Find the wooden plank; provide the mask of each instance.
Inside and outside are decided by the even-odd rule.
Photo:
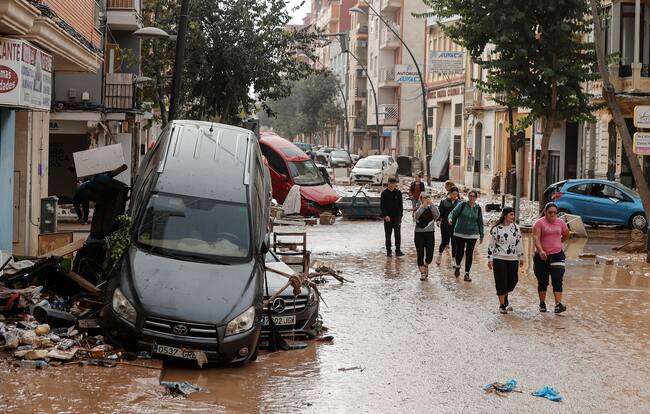
[[[99,296],[101,294],[101,290],[88,281],[80,275],[76,273],[71,271],[71,272],[66,273],[67,276],[85,290],[92,294]]]
[[[49,255],[49,253],[58,249],[69,245],[74,242],[73,232],[59,232],[57,233],[44,233],[38,235],[38,255],[43,256]],[[71,254],[65,258],[72,258]]]
[[[38,258],[45,258],[53,256],[63,257],[79,250],[82,248],[85,242],[85,239],[80,239],[78,240],[59,248],[42,255],[39,255]]]

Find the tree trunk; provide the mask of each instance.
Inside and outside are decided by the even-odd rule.
[[[549,146],[556,119],[556,113],[552,111],[546,119],[546,125],[544,129],[541,144],[540,158],[537,173],[537,192],[539,203],[539,212],[542,213],[544,206],[544,192],[548,184],[547,181],[547,177],[549,153]],[[517,177],[517,179],[523,179],[523,177]]]
[[[606,64],[603,46],[601,41],[602,35],[602,28],[599,14],[598,13],[598,0],[590,0],[594,25],[595,43],[598,66],[603,82],[603,94],[614,120],[618,132],[621,138],[637,187],[644,209],[647,222],[650,222],[650,192],[637,156],[633,153],[633,143],[623,115],[616,97],[615,90],[609,79],[609,74]],[[646,249],[646,262],[650,263],[650,238],[648,238]]]

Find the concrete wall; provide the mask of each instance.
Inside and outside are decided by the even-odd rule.
[[[4,108],[0,108],[0,250],[11,251],[13,238],[13,224],[14,172],[15,121],[15,110]]]
[[[82,102],[82,92],[87,92],[90,94],[88,103],[92,105],[99,105],[102,101],[102,76],[101,72],[95,74],[77,73],[68,73],[56,72],[54,79],[54,100],[62,102]],[[76,99],[69,99],[69,91],[72,87],[76,92]]]

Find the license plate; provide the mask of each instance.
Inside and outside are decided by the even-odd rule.
[[[168,346],[164,345],[160,345],[156,344],[153,348],[153,353],[180,358],[186,359],[197,360],[194,350],[187,349]]]
[[[294,315],[286,315],[282,316],[273,316],[272,318],[275,325],[294,325],[296,322],[296,316]],[[269,320],[267,315],[263,315],[262,319],[262,323],[265,327],[269,325]]]

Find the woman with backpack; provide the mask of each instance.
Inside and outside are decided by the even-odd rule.
[[[502,211],[501,215],[498,221],[490,230],[490,241],[488,247],[488,267],[493,271],[496,289],[499,301],[499,309],[502,314],[507,314],[508,311],[513,309],[509,305],[508,294],[513,291],[518,282],[518,273],[519,265],[523,263],[524,251],[523,246],[522,235],[519,227],[515,222],[515,216],[514,209],[510,207],[506,207]]]
[[[421,276],[420,280],[424,281],[428,278],[429,272],[429,266],[433,260],[435,240],[435,228],[436,222],[440,216],[439,210],[432,202],[431,196],[422,193],[420,200],[420,204],[414,214],[416,224],[415,229],[415,243],[417,255],[417,261]]]
[[[484,227],[481,207],[477,204],[478,192],[472,189],[468,194],[468,201],[459,203],[450,214],[448,222],[453,228],[454,241],[456,249],[456,264],[454,273],[456,277],[460,277],[460,264],[465,256],[465,274],[464,279],[467,283],[472,281],[470,274],[475,246],[477,241],[482,243],[484,236]]]

